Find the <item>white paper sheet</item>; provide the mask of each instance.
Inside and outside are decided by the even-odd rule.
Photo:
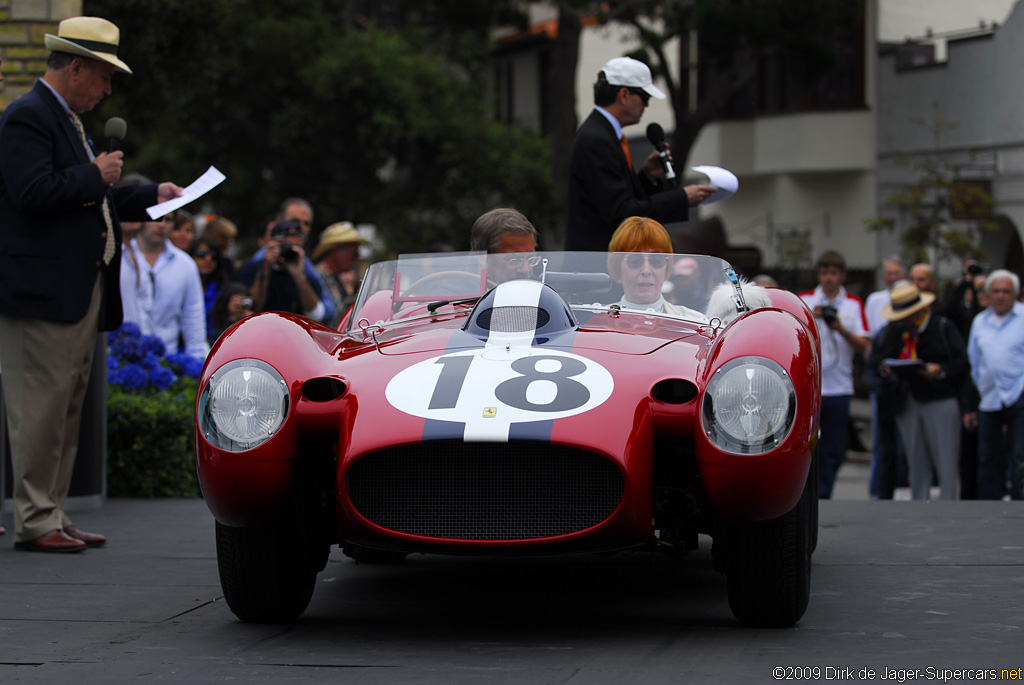
[[[720,167],[703,165],[699,166],[691,167],[693,171],[706,175],[709,179],[708,185],[714,186],[719,189],[701,203],[708,204],[726,199],[734,194],[738,188],[738,180],[733,173]]]
[[[189,203],[200,197],[225,180],[225,176],[221,172],[211,165],[205,173],[183,190],[183,194],[179,197],[147,208],[147,212],[151,219],[156,219],[165,215],[172,211]]]

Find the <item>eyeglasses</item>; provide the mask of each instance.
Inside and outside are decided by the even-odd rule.
[[[202,249],[197,249],[193,254],[194,259],[200,259],[208,257],[213,257],[214,253],[208,250]]]
[[[650,265],[652,269],[659,269],[665,267],[668,262],[668,256],[664,254],[654,253],[636,253],[628,255],[625,259],[625,264],[632,269],[641,269],[646,261]]]
[[[652,96],[644,90],[635,88],[629,88],[628,90],[632,93],[639,96],[644,104],[648,104]]]
[[[518,268],[524,265],[524,264],[531,267],[535,266],[541,262],[541,257],[538,255],[532,255],[528,256],[519,256],[503,257],[504,260],[507,265],[513,268]]]

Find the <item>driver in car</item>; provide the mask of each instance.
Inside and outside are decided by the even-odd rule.
[[[482,215],[475,222],[471,230],[470,249],[474,251],[485,251],[494,257],[488,257],[488,280],[494,285],[516,279],[531,279],[533,274],[533,267],[539,263],[540,257],[534,254],[536,248],[537,234],[535,227],[523,214],[513,208],[496,208]]]

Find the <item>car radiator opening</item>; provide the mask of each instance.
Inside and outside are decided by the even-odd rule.
[[[583,450],[540,442],[470,443],[459,441],[433,441],[374,452],[361,457],[348,472],[345,486],[349,499],[362,517],[379,526],[402,533],[439,538],[473,540],[511,540],[550,537],[572,533],[597,525],[610,517],[624,496],[624,479],[617,465],[604,456]]]

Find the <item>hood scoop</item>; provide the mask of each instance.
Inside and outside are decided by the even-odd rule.
[[[562,333],[577,330],[579,326],[569,306],[551,287],[534,281],[516,280],[498,285],[481,298],[463,330],[491,344],[502,345],[530,345],[535,338],[550,338]]]

